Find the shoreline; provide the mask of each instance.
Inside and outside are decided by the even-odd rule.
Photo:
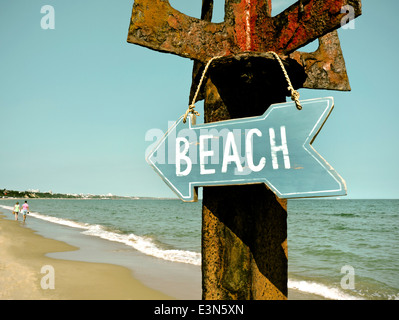
[[[181,263],[174,263],[147,256],[138,252],[127,252],[121,245],[105,240],[83,235],[79,231],[52,224],[48,227],[38,228],[49,223],[28,217],[26,224],[12,220],[12,217],[0,212],[0,246],[2,246],[0,264],[0,287],[10,288],[12,284],[16,290],[0,292],[0,299],[101,299],[168,300],[172,299],[189,300],[201,300],[201,274],[200,267]],[[40,279],[45,275],[40,273],[40,268],[45,265],[53,265],[56,273],[56,290],[44,290],[40,288]],[[288,300],[325,300],[324,297],[289,288]],[[66,270],[80,269],[81,273],[74,275]],[[16,287],[15,283],[24,283]],[[69,281],[63,280],[64,275]],[[20,280],[16,280],[18,273]],[[14,273],[14,269],[20,270]]]
[[[90,299],[97,300],[103,299],[112,300],[116,299],[153,300],[168,300],[173,298],[158,291],[149,288],[133,277],[131,271],[127,268],[111,264],[56,259],[46,256],[47,253],[62,252],[73,252],[79,248],[57,240],[46,238],[35,233],[35,231],[22,225],[20,221],[7,220],[4,213],[0,213],[0,251],[1,255],[0,264],[0,299],[5,300],[86,300]],[[48,288],[51,283],[51,274],[54,274],[54,289]],[[54,273],[47,268],[44,266],[53,266]]]

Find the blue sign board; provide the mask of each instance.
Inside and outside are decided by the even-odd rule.
[[[298,110],[293,102],[274,104],[261,116],[216,122],[198,125],[193,125],[190,119],[184,125],[182,117],[172,126],[147,158],[148,162],[178,196],[184,201],[197,201],[194,187],[236,185],[264,183],[280,198],[302,198],[346,195],[346,186],[344,181],[334,169],[317,153],[312,144],[333,108],[333,97],[301,101],[302,110]]]

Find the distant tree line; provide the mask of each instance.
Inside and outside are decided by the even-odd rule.
[[[5,189],[0,189],[0,198],[81,198],[83,197],[79,195],[61,194],[57,193],[41,192],[21,191],[17,191]]]
[[[47,192],[23,191],[19,191],[4,189],[0,189],[0,199],[3,198],[61,198],[66,199],[64,198],[71,199],[139,199],[138,197],[121,196],[113,195],[103,195],[81,194],[66,194]],[[140,197],[140,199],[152,199],[148,197]]]

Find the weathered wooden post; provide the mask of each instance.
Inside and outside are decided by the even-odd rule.
[[[224,56],[211,64],[199,99],[205,98],[205,123],[229,119],[261,115],[271,104],[284,101],[289,94],[285,78],[274,56],[266,52],[273,51],[281,56],[294,87],[314,88],[340,90],[350,90],[349,84],[337,34],[334,29],[339,28],[346,13],[341,10],[346,4],[352,6],[356,17],[361,14],[361,0],[339,0],[299,1],[275,17],[271,17],[271,0],[225,0],[225,23],[211,23],[213,0],[203,0],[202,19],[189,17],[172,8],[167,0],[135,0],[128,37],[128,42],[148,47],[155,50],[177,54],[194,60],[193,83],[190,101],[197,86],[204,63],[216,56]],[[203,197],[202,255],[203,299],[287,299],[287,213],[286,200],[279,199],[263,183],[243,186],[204,187]],[[319,37],[319,49],[313,53],[303,53],[294,51]]]

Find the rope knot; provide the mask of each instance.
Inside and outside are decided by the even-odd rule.
[[[294,88],[290,86],[288,89],[291,93],[291,100],[294,101],[298,110],[302,110],[302,107],[299,100],[300,96],[299,92],[294,89]]]
[[[212,57],[206,64],[204,69],[196,91],[192,100],[192,102],[186,112],[183,118],[183,123],[186,123],[187,117],[189,113],[192,113],[193,115],[200,116],[200,113],[195,110],[195,103],[197,99],[198,94],[204,79],[207,71],[211,63],[216,59],[218,59],[222,57],[220,56],[214,56],[216,57]]]
[[[200,113],[199,112],[195,110],[195,104],[190,104],[183,118],[183,123],[186,123],[187,117],[189,114],[190,113],[197,116],[200,116]]]

